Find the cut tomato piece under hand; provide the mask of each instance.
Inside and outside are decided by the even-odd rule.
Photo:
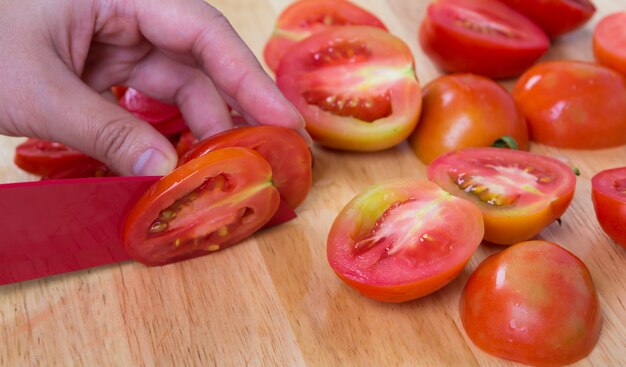
[[[621,167],[602,171],[595,175],[591,180],[592,186],[592,197],[596,216],[600,225],[603,230],[613,241],[626,248],[626,167]]]

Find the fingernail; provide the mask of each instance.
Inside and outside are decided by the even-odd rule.
[[[292,105],[291,107],[296,115],[298,116],[299,120],[299,125],[303,130],[306,125],[305,121],[301,113],[297,110],[295,106]]]
[[[311,147],[313,144],[313,140],[309,133],[303,128],[297,130],[297,132],[302,136],[309,147]]]
[[[165,155],[157,149],[151,148],[142,153],[139,157],[134,166],[133,169],[134,174],[138,176],[161,176],[170,172],[172,168],[170,163]]]

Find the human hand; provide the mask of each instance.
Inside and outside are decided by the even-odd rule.
[[[242,114],[246,120],[263,124],[302,129],[305,123],[293,106],[284,98],[270,78],[221,13],[201,0],[168,1],[164,0],[82,0],[30,1],[8,0],[0,2],[0,64],[0,134],[35,137],[56,141],[89,154],[123,175],[162,175],[173,169],[177,159],[176,152],[167,139],[146,123],[137,119],[106,97],[113,85],[129,85],[156,99],[177,104],[193,134],[203,138],[233,126],[226,103]]]

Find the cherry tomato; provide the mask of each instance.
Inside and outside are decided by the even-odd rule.
[[[527,17],[541,28],[550,37],[556,37],[569,32],[581,26],[585,23],[592,17],[596,10],[592,2],[587,0],[499,0]]]
[[[605,17],[598,23],[594,31],[593,38],[593,47],[596,60],[600,63],[619,72],[626,77],[626,12],[618,12]]]
[[[469,200],[478,206],[483,214],[485,225],[485,240],[493,243],[506,245],[529,239],[539,233],[543,228],[557,220],[567,209],[573,197],[576,181],[575,175],[570,167],[555,159],[523,151],[497,148],[468,148],[441,156],[428,166],[428,177],[451,194]]]
[[[269,68],[275,72],[278,68],[279,63],[283,56],[292,45],[316,33],[331,27],[351,25],[363,25],[375,27],[387,30],[383,23],[374,15],[367,11],[348,1],[338,0],[300,0],[293,3],[280,14],[271,37],[265,47],[264,52],[264,59]]]
[[[556,244],[545,241],[529,241],[517,244],[485,259],[471,275],[463,291],[460,304],[461,321],[467,334],[476,345],[485,351],[498,357],[536,366],[561,366],[575,362],[589,354],[597,342],[601,326],[601,312],[597,294],[590,274],[584,263],[574,255]]]
[[[530,66],[549,49],[549,41],[546,35],[534,24],[523,16],[496,0],[476,0],[472,1],[454,0],[440,0],[430,4],[419,32],[419,41],[424,51],[434,63],[444,70],[450,72],[469,72],[496,78],[514,77],[520,74]]]
[[[331,267],[342,280],[362,294],[376,300],[390,302],[402,302],[418,298],[434,292],[452,281],[462,270],[481,242],[483,234],[483,222],[480,212],[475,205],[450,195],[431,182],[412,179],[398,179],[373,186],[358,195],[344,207],[333,223],[327,242],[327,256]]]
[[[325,146],[346,150],[369,151],[385,149],[398,144],[407,138],[417,123],[421,107],[420,87],[414,69],[414,63],[411,51],[402,40],[380,29],[362,26],[347,26],[333,28],[317,33],[298,43],[283,59],[277,73],[277,85],[305,118],[307,130],[316,141]]]
[[[147,265],[161,265],[216,252],[237,243],[263,226],[276,213],[280,200],[279,193],[273,185],[271,168],[262,156],[251,149],[238,147],[220,149],[201,156],[181,166],[155,183],[137,202],[126,218],[122,232],[122,239],[126,250],[131,257]]]
[[[197,144],[186,153],[179,161],[179,166],[208,152],[227,147],[245,147],[253,149],[263,156],[272,167],[273,175],[272,181],[280,193],[282,199],[293,209],[297,208],[305,199],[310,189],[312,177],[311,164],[311,154],[305,141],[294,131],[288,128],[273,126],[257,126],[255,127],[243,127],[230,130],[210,137]]]
[[[511,95],[497,83],[487,78],[471,74],[453,74],[440,77],[427,85],[423,91],[423,106],[420,120],[409,141],[418,158],[427,164],[444,153],[469,147],[492,146],[501,140],[513,143],[511,148],[528,150],[528,133],[525,120],[517,108]]]
[[[518,106],[527,119],[531,140],[544,144],[562,148],[581,149],[593,149],[606,148],[626,144],[626,80],[619,73],[599,65],[576,61],[555,61],[536,65],[523,74],[514,87],[513,95]]]
[[[619,168],[601,171],[592,178],[592,196],[595,212],[599,223],[604,232],[615,242],[626,248],[626,167]]]

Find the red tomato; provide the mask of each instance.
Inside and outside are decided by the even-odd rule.
[[[601,311],[596,291],[589,272],[584,263],[574,255],[556,244],[544,241],[529,241],[517,244],[484,260],[470,277],[463,291],[460,304],[461,319],[466,332],[472,341],[483,350],[498,357],[536,366],[563,366],[579,360],[589,354],[597,342],[601,326]]]
[[[120,105],[131,113],[136,117],[151,124],[156,129],[164,135],[169,135],[181,132],[187,128],[186,124],[177,106],[164,103],[150,97],[133,88],[127,88],[119,100]],[[113,90],[115,94],[120,94],[124,87],[119,87]]]
[[[530,69],[519,79],[514,88],[513,95],[518,106],[527,119],[531,140],[544,144],[562,148],[581,149],[595,149],[611,147],[626,144],[626,80],[618,73],[610,69],[594,64],[576,61],[557,61],[538,64]]]
[[[197,139],[188,128],[180,134],[174,145],[179,158],[180,158],[190,150],[194,145],[198,143]]]
[[[453,74],[440,77],[427,85],[423,91],[423,106],[420,120],[409,141],[419,159],[428,164],[441,155],[448,152],[469,147],[491,146],[504,137],[505,141],[511,138],[517,143],[511,148],[528,149],[528,133],[525,120],[517,108],[511,95],[497,83],[487,78],[471,74]]]
[[[402,302],[418,298],[434,292],[452,281],[462,270],[481,242],[483,234],[483,221],[479,210],[468,201],[455,198],[432,183],[413,179],[398,179],[373,186],[357,196],[344,207],[333,223],[327,242],[327,256],[331,267],[342,280],[362,294],[376,300],[390,302]]]
[[[539,233],[543,228],[557,220],[567,209],[573,197],[576,183],[576,178],[571,168],[555,159],[523,151],[497,148],[469,148],[446,154],[434,161],[428,168],[428,178],[450,193],[475,203],[483,214],[485,225],[485,240],[498,244],[506,245],[529,239]]]
[[[619,72],[626,77],[626,12],[618,12],[605,17],[598,23],[594,31],[593,38],[593,47],[596,60],[600,63]]]
[[[369,151],[385,149],[398,144],[406,139],[416,125],[421,108],[420,86],[414,71],[414,63],[411,51],[402,40],[380,29],[362,26],[347,26],[333,28],[318,33],[302,41],[284,57],[277,73],[277,84],[286,96],[297,108],[304,117],[307,130],[316,141],[328,147],[350,150]]]
[[[278,68],[279,63],[283,56],[292,45],[316,33],[331,27],[351,25],[363,25],[375,27],[387,30],[383,23],[374,15],[348,1],[336,0],[301,0],[293,3],[280,14],[271,37],[265,47],[264,52],[264,59],[269,68],[275,72]]]
[[[600,225],[605,233],[615,242],[626,248],[626,167],[601,171],[592,178],[592,196],[595,212]]]
[[[429,5],[427,13],[419,32],[419,41],[424,51],[434,63],[444,70],[450,72],[470,72],[496,78],[514,77],[520,74],[530,66],[549,49],[549,41],[546,35],[532,22],[496,0],[476,0],[472,1],[454,0],[440,0]]]
[[[237,243],[263,226],[276,213],[280,200],[279,193],[273,185],[271,168],[262,156],[249,148],[224,148],[203,155],[181,166],[157,182],[139,199],[126,218],[122,232],[122,239],[129,256],[147,265],[160,265],[212,253]]]
[[[311,165],[311,154],[305,141],[294,131],[288,128],[273,126],[258,126],[254,127],[243,127],[230,130],[210,137],[197,144],[186,153],[179,161],[179,165],[183,164],[202,155],[215,150],[227,147],[245,147],[253,149],[263,156],[268,162],[272,168],[273,176],[273,183],[280,193],[282,199],[293,209],[297,208],[305,199],[310,189],[312,177]]]

